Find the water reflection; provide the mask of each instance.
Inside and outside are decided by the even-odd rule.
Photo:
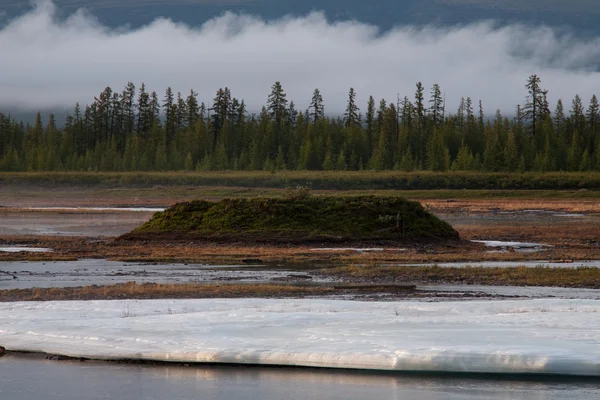
[[[545,379],[529,380],[471,377],[467,376],[401,375],[390,373],[364,373],[356,371],[337,371],[313,369],[271,368],[236,366],[219,366],[135,365],[95,362],[60,362],[43,360],[35,356],[17,357],[12,354],[0,359],[0,374],[2,381],[0,396],[3,400],[16,400],[42,398],[49,400],[112,399],[134,400],[193,399],[236,400],[259,399],[269,400],[290,399],[356,400],[371,399],[426,400],[492,399],[553,400],[563,399],[568,396],[570,400],[585,400],[600,397],[600,380],[562,379]]]

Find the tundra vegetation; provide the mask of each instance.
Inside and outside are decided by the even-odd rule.
[[[418,203],[398,197],[382,196],[314,196],[305,187],[294,190],[287,190],[282,197],[230,198],[215,202],[198,200],[176,204],[163,212],[156,213],[151,220],[129,234],[122,236],[122,239],[197,239],[219,241],[252,241],[277,243],[328,242],[375,242],[398,243],[402,242],[455,240],[459,238],[458,233],[448,224],[427,211]]]

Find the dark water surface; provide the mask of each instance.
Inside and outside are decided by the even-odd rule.
[[[20,356],[8,355],[0,359],[0,400],[44,399],[49,400],[89,400],[112,399],[135,400],[171,400],[192,399],[237,400],[257,399],[262,400],[299,399],[349,400],[358,399],[454,400],[463,399],[483,400],[488,399],[540,400],[553,399],[586,400],[600,398],[600,380],[548,379],[529,381],[457,376],[424,376],[385,374],[306,369],[214,366],[203,366],[197,367],[132,365],[96,362],[62,361],[49,361],[36,356]]]

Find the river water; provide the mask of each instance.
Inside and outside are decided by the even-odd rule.
[[[93,400],[108,399],[131,400],[172,400],[189,399],[240,400],[255,399],[260,400],[301,399],[346,400],[361,399],[452,400],[476,399],[547,400],[554,399],[586,400],[600,398],[600,380],[562,379],[547,378],[534,380],[510,379],[496,377],[411,375],[366,373],[310,369],[268,368],[236,366],[193,366],[161,365],[157,366],[120,364],[86,361],[51,361],[29,356],[21,357],[11,355],[0,358],[0,399],[5,400],[27,400],[34,399],[57,400]]]

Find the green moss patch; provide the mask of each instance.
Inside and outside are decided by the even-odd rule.
[[[365,196],[353,197],[338,197],[301,195],[282,198],[261,197],[248,199],[226,199],[218,202],[196,201],[180,203],[160,213],[155,214],[150,221],[122,238],[131,239],[161,238],[168,239],[196,239],[246,241],[262,241],[279,243],[292,242],[379,242],[388,241],[400,242],[446,240],[458,240],[458,233],[449,225],[425,210],[419,203],[396,197]]]

